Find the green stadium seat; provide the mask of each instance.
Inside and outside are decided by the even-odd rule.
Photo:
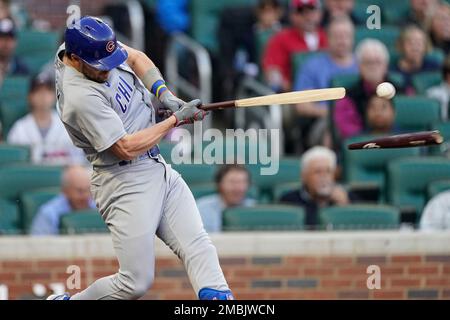
[[[10,128],[16,120],[25,115],[28,111],[27,107],[28,103],[27,101],[30,77],[24,76],[8,76],[3,82],[0,89],[0,120],[3,126],[3,136],[5,137]]]
[[[389,149],[369,150],[371,149],[361,150],[348,150],[347,146],[352,143],[371,139],[375,137],[371,135],[364,135],[350,138],[345,141],[342,148],[343,161],[344,179],[347,184],[358,184],[363,183],[374,184],[380,189],[382,197],[384,196],[384,192],[386,176],[386,171],[388,162],[394,159],[404,157],[419,156],[420,152],[420,148]]]
[[[428,184],[427,189],[428,200],[429,200],[438,194],[442,192],[450,190],[450,180],[436,180],[438,181],[434,181]]]
[[[60,188],[50,187],[52,188],[44,188],[32,191],[25,192],[21,194],[19,203],[21,210],[21,227],[27,232],[31,226],[32,221],[41,206],[58,195],[60,192]]]
[[[400,213],[398,209],[392,206],[378,205],[349,205],[347,206],[339,206],[324,208],[320,211],[320,219],[323,227],[327,229],[338,230],[358,230],[381,229],[394,229],[399,227],[400,221]]]
[[[16,50],[16,54],[24,59],[26,63],[30,66],[32,72],[37,73],[45,63],[52,61],[58,47],[59,35],[57,32],[44,32],[33,30],[20,30],[18,33],[18,40]]]
[[[263,175],[260,168],[267,168],[269,165],[255,164],[246,165],[251,174],[252,183],[259,188],[259,200],[262,202],[271,202],[274,198],[272,191],[274,185],[283,183],[292,182],[298,182],[300,179],[300,159],[295,157],[291,158],[286,157],[280,159],[278,164],[279,166],[278,173],[274,175]]]
[[[447,122],[439,123],[433,126],[433,130],[439,130],[444,139],[443,143],[439,145],[430,147],[429,150],[430,150],[430,154],[435,155],[450,155],[450,121]]]
[[[426,93],[426,90],[434,86],[439,85],[442,81],[442,73],[440,72],[424,72],[414,76],[412,81],[414,87],[418,94],[422,95]]]
[[[438,101],[429,98],[418,96],[407,96],[397,95],[393,100],[395,105],[396,113],[396,123],[401,129],[409,131],[415,131],[428,130],[436,123],[440,121],[441,115],[440,105]]]
[[[293,190],[298,190],[301,188],[301,184],[302,185],[300,181],[295,181],[297,182],[291,182],[276,184],[273,188],[272,192],[274,196],[274,201],[276,202],[280,202],[282,196],[289,192]]]
[[[355,47],[363,40],[367,38],[372,38],[377,39],[384,43],[386,47],[391,48],[395,47],[398,38],[400,33],[400,29],[395,26],[383,25],[382,29],[372,29],[374,30],[369,29],[365,26],[357,26],[355,30]]]
[[[217,31],[219,23],[220,14],[224,8],[236,6],[251,6],[255,4],[257,0],[232,0],[222,1],[200,0],[191,0],[191,33],[194,39],[210,50],[214,52],[218,50],[217,35]]]
[[[210,165],[202,163],[203,164],[176,164],[178,165],[173,164],[171,167],[181,174],[181,175],[188,185],[200,183],[208,183],[214,181],[214,177],[216,169],[216,165]]]
[[[382,11],[382,15],[384,18],[384,23],[395,25],[401,24],[405,19],[408,14],[410,9],[409,0],[400,0],[390,1],[383,0],[385,1],[381,1]]]
[[[16,234],[20,234],[21,230],[19,224],[19,211],[16,204],[12,202],[6,200],[0,199],[0,235]]]
[[[387,172],[387,194],[389,203],[402,209],[413,209],[416,213],[416,218],[419,218],[426,200],[427,186],[432,182],[437,180],[450,179],[450,160],[440,157],[417,157],[415,158],[407,158],[397,159],[389,162]]]
[[[24,192],[47,187],[59,187],[62,173],[62,167],[50,166],[24,165],[14,165],[0,168],[0,198],[2,198],[14,201],[19,199],[20,195]]]
[[[223,218],[223,225],[224,231],[259,231],[268,230],[272,231],[277,230],[300,230],[304,229],[304,224],[305,214],[303,208],[294,206],[280,205],[260,205],[262,206],[232,208],[224,211]]]
[[[25,146],[11,145],[4,143],[0,143],[0,166],[11,164],[26,163],[30,162],[30,149]]]
[[[100,214],[95,210],[82,210],[69,213],[61,217],[60,226],[60,230],[61,234],[75,234],[98,233],[105,233],[109,232],[107,227]]]

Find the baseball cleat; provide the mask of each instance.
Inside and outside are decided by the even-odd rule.
[[[65,294],[58,295],[54,294],[49,296],[46,300],[70,300],[70,295],[67,293],[63,293]]]

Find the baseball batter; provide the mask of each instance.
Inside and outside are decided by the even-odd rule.
[[[174,127],[201,120],[207,115],[204,111],[197,108],[202,102],[196,100],[186,103],[174,96],[167,88],[161,74],[149,58],[143,53],[117,42],[113,30],[99,18],[85,16],[66,30],[64,44],[59,48],[55,59],[56,73],[56,89],[59,115],[74,144],[83,149],[93,168],[91,191],[101,214],[110,231],[120,267],[116,274],[95,281],[91,286],[71,297],[67,294],[48,297],[55,300],[82,299],[137,299],[145,294],[154,281],[154,242],[155,234],[164,241],[183,262],[194,290],[200,299],[234,299],[220,267],[216,250],[205,231],[192,194],[181,176],[167,164],[159,153],[157,142]],[[171,109],[174,113],[161,122],[155,124],[155,111],[151,103],[151,94],[155,95],[165,107]]]

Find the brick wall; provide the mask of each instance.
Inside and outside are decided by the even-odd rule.
[[[425,298],[436,299],[450,299],[450,255],[425,255],[401,255],[313,256],[309,255],[297,256],[229,256],[221,258],[221,264],[228,281],[237,298],[242,299],[421,299]],[[40,283],[47,286],[51,283],[58,282],[65,283],[68,276],[66,269],[68,265],[78,265],[81,270],[81,285],[83,289],[96,279],[114,273],[117,269],[116,259],[107,258],[90,258],[88,259],[59,259],[43,260],[39,259],[2,261],[0,265],[0,283],[9,286],[9,299],[15,299],[31,294],[32,283]],[[183,267],[176,258],[164,257],[156,259],[156,279],[153,287],[144,298],[148,299],[196,299]],[[367,265],[378,264],[381,269],[381,290],[368,290],[366,286],[367,276],[366,271]]]

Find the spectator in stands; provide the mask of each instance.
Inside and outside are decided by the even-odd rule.
[[[358,73],[358,67],[356,59],[353,53],[354,31],[354,27],[352,21],[345,16],[333,19],[327,27],[328,50],[322,53],[318,53],[307,60],[301,67],[293,88],[295,90],[300,90],[317,89],[330,87],[332,78],[337,75]],[[297,105],[296,109],[299,116],[298,121],[301,131],[302,140],[305,145],[303,149],[313,145],[324,144],[330,146],[330,142],[323,141],[326,136],[328,107],[330,103],[324,102],[311,103],[305,103]]]
[[[428,39],[426,33],[418,27],[414,25],[410,25],[403,30],[400,35],[398,45],[398,50],[400,53],[400,57],[396,65],[391,69],[394,71],[402,75],[406,94],[415,94],[415,90],[412,83],[412,78],[419,73],[429,71],[436,71],[440,69],[440,66],[437,62],[426,57],[427,53],[430,49]]]
[[[220,87],[220,100],[228,100],[233,98],[236,94],[235,90],[239,82],[239,78],[243,75],[254,77],[258,75],[262,51],[265,45],[264,40],[282,29],[280,21],[283,12],[279,0],[258,0],[256,7],[252,6],[227,7],[221,12],[218,30],[219,49],[220,55],[217,60],[218,66],[216,76],[216,86]]]
[[[429,29],[429,34],[434,48],[438,48],[443,50],[446,55],[450,54],[450,5],[446,3],[442,3],[435,12],[432,17]]]
[[[225,209],[237,206],[251,206],[255,204],[255,200],[248,198],[247,195],[250,185],[250,174],[244,166],[235,164],[228,164],[221,167],[216,174],[215,181],[218,193],[206,196],[199,199],[198,198],[197,205],[202,218],[205,229],[208,232],[220,232],[222,229],[222,214]]]
[[[439,0],[410,0],[410,9],[408,15],[404,21],[405,25],[410,24],[414,24],[424,29],[426,29],[428,23],[430,18],[436,10],[438,6]]]
[[[16,29],[13,20],[9,18],[0,19],[0,84],[7,75],[29,75],[29,69],[25,63],[18,57],[14,55],[15,49],[17,44],[16,35]]]
[[[375,135],[392,134],[397,133],[397,129],[395,126],[395,110],[394,105],[392,100],[387,99],[376,96],[378,95],[373,95],[368,101],[367,105],[366,118],[366,122],[367,126],[365,130],[367,134]]]
[[[438,194],[429,201],[425,207],[423,212],[421,216],[420,225],[420,230],[429,231],[450,230],[450,191],[445,191]]]
[[[30,113],[15,122],[10,131],[7,138],[7,142],[11,144],[27,145],[31,146],[32,156],[33,163],[56,164],[85,163],[84,155],[81,149],[74,147],[59,117],[54,109],[55,103],[55,95],[54,82],[50,79],[37,75],[32,80],[28,97]]]
[[[445,121],[449,120],[450,98],[450,54],[445,61],[442,67],[442,73],[443,79],[442,83],[436,86],[429,88],[426,93],[428,97],[433,98],[439,101],[441,105],[441,120]]]
[[[383,43],[375,39],[365,39],[357,47],[355,53],[358,61],[360,73],[360,78],[356,84],[347,89],[346,97],[336,102],[333,117],[336,129],[340,137],[344,139],[361,133],[368,126],[365,124],[366,116],[366,107],[369,97],[375,94],[376,88],[380,83],[387,81],[393,83],[396,88],[397,93],[402,93],[403,88],[396,86],[395,82],[388,76],[389,54],[387,49]]]
[[[95,204],[91,197],[90,188],[90,174],[84,167],[78,166],[70,166],[64,170],[61,185],[61,193],[57,196],[41,206],[38,211],[32,222],[30,233],[33,235],[54,235],[59,233],[60,220],[62,216],[74,211],[80,210],[91,209],[95,209]]]
[[[326,35],[320,26],[322,11],[320,1],[316,0],[291,0],[290,14],[291,26],[282,30],[273,36],[272,36],[267,45],[263,58],[263,67],[266,81],[273,90],[278,91],[289,91],[292,86],[291,63],[292,54],[297,52],[312,51],[326,48]]]
[[[304,153],[301,159],[301,176],[302,188],[293,190],[283,195],[280,200],[282,203],[296,205],[303,207],[306,213],[305,222],[306,226],[310,229],[315,229],[319,222],[319,210],[325,207],[337,205],[346,205],[355,199],[353,195],[348,193],[344,188],[336,183],[335,178],[337,162],[335,152],[325,147],[317,146],[310,149]]]
[[[322,21],[322,26],[327,26],[331,20],[335,18],[346,17],[350,18],[354,25],[358,24],[363,23],[363,21],[359,21],[353,13],[354,6],[355,4],[355,0],[324,0],[324,11]]]

